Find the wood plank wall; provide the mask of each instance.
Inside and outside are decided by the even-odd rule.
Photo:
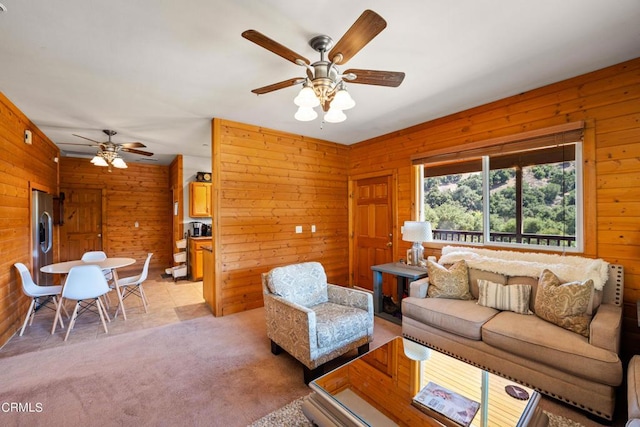
[[[56,195],[58,191],[58,165],[53,159],[60,156],[59,150],[4,94],[0,93],[0,255],[0,331],[0,346],[4,344],[20,326],[22,319],[28,308],[29,299],[23,295],[14,264],[19,261],[31,268],[31,218],[30,211],[31,189],[39,189]],[[26,128],[32,131],[32,145],[25,144],[23,139]],[[54,258],[58,249],[54,247]]]
[[[640,62],[639,58],[630,61],[537,89],[356,144],[351,146],[349,173],[355,175],[394,170],[398,170],[398,222],[396,228],[411,217],[411,156],[436,150],[447,149],[453,150],[465,144],[581,120],[592,126],[595,137],[596,178],[591,188],[585,188],[585,198],[595,198],[596,218],[585,225],[589,233],[595,231],[595,256],[625,266],[625,317],[623,346],[633,347],[632,352],[638,352],[638,341],[635,303],[640,297]],[[402,247],[396,257],[406,248]]]
[[[123,270],[122,274],[134,273],[140,270],[148,252],[154,252],[149,269],[163,269],[173,265],[173,220],[172,197],[170,183],[170,166],[147,165],[129,162],[127,169],[114,169],[109,173],[106,168],[93,166],[88,159],[72,158],[65,157],[60,160],[60,188],[89,189],[102,189],[106,205],[103,210],[103,249],[110,256],[132,257],[139,261],[135,265]],[[139,227],[134,227],[137,220]]]
[[[184,226],[183,222],[184,218],[183,171],[183,159],[182,155],[177,155],[173,162],[170,165],[170,185],[173,203],[178,205],[177,215],[172,214],[173,234],[172,243],[172,252],[177,252],[178,250],[174,242],[183,238],[184,238]],[[172,261],[170,265],[179,264]],[[173,204],[171,209],[174,209]]]
[[[213,217],[215,240],[214,255],[216,286],[222,315],[262,306],[261,274],[276,266],[305,261],[318,261],[323,264],[330,282],[348,285],[347,146],[214,118],[212,126],[214,185]],[[297,225],[303,226],[303,232],[297,235],[294,230]],[[310,228],[314,223],[318,231],[311,233]]]

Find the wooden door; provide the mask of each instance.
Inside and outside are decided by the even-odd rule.
[[[65,194],[64,217],[64,223],[60,228],[61,249],[60,260],[63,261],[80,259],[84,252],[98,250],[103,250],[102,243],[102,191],[98,189],[61,189]]]
[[[392,211],[391,176],[385,176],[358,180],[355,184],[354,235],[354,285],[373,291],[373,280],[371,266],[392,262],[393,253],[392,242]],[[393,287],[389,278],[385,277],[383,283],[383,294],[392,295]]]

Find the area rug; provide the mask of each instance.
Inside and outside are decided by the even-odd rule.
[[[304,396],[293,401],[281,408],[267,415],[253,423],[248,427],[271,427],[275,426],[290,427],[313,427],[313,425],[304,415],[301,409],[301,406]],[[546,411],[545,412],[549,418],[549,427],[585,427],[581,424],[561,416],[552,414]]]

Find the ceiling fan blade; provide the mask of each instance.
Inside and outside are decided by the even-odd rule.
[[[139,142],[131,142],[129,143],[125,143],[119,144],[121,147],[126,148],[146,148],[146,145],[143,144]]]
[[[264,94],[280,89],[296,85],[301,83],[306,80],[303,78],[294,78],[287,80],[266,86],[252,90],[251,92],[259,95]]]
[[[386,21],[378,14],[370,10],[365,10],[362,14],[342,37],[334,46],[329,53],[329,60],[338,64],[345,64],[378,34],[386,27]],[[342,55],[341,59],[338,55]]]
[[[122,151],[130,153],[142,155],[147,156],[153,156],[153,153],[136,149],[123,147],[121,150]]]
[[[97,144],[101,144],[101,142],[97,141],[94,140],[80,135],[74,134],[71,135],[87,140],[91,141]]]
[[[356,79],[349,79],[345,78],[346,81],[350,83],[354,83],[374,85],[394,87],[398,87],[402,82],[405,76],[405,73],[401,72],[355,69],[350,69],[345,71],[343,75],[346,75],[351,73],[356,75]]]
[[[309,60],[286,47],[271,39],[255,30],[247,30],[242,33],[242,37],[243,37],[272,52],[293,63],[298,65],[297,60],[302,60],[305,64],[310,64]]]

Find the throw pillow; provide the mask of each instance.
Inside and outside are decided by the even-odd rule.
[[[486,280],[478,280],[479,292],[478,304],[500,310],[512,311],[521,314],[534,314],[529,309],[529,303],[531,292],[531,286],[522,284],[506,285],[499,284]]]
[[[463,260],[454,263],[449,269],[433,261],[427,260],[427,270],[429,281],[429,286],[427,292],[427,296],[433,298],[444,298],[468,300],[474,299],[469,290],[469,283],[467,263]]]
[[[589,279],[583,282],[574,282],[564,283],[550,270],[545,269],[539,279],[538,288],[534,307],[536,315],[563,328],[570,330],[589,338],[589,324],[592,317],[589,313],[590,302],[594,291],[593,281]]]

